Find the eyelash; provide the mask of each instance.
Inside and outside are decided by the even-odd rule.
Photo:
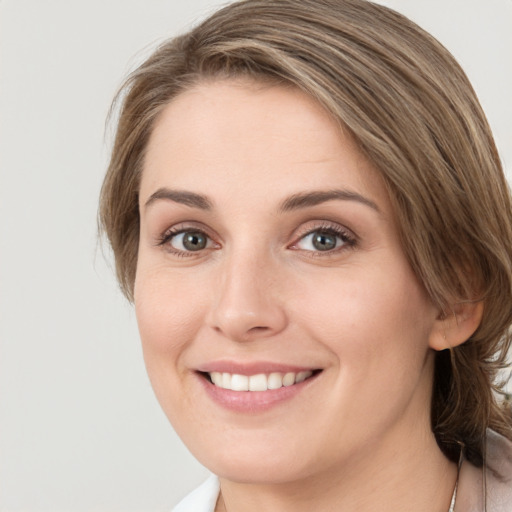
[[[339,252],[355,247],[357,244],[357,238],[350,232],[337,224],[326,222],[310,228],[306,228],[298,234],[293,243],[287,247],[293,250],[301,250],[296,246],[308,236],[317,233],[328,235],[333,235],[342,240],[342,245],[326,251],[313,251],[303,250],[301,251],[311,257],[325,257],[331,256]],[[172,254],[179,257],[190,257],[195,255],[195,253],[201,253],[207,248],[197,251],[184,251],[173,248],[170,243],[173,238],[181,234],[189,232],[197,233],[202,235],[212,242],[212,237],[203,229],[192,226],[177,226],[171,228],[166,231],[159,237],[156,245],[162,247],[166,246],[166,250]]]
[[[342,243],[340,247],[336,247],[332,249],[324,251],[313,251],[303,250],[302,252],[306,254],[310,257],[326,257],[333,256],[342,251],[355,247],[358,241],[356,236],[345,228],[335,223],[328,222],[324,222],[313,227],[305,227],[304,230],[299,232],[295,240],[289,247],[295,250],[302,250],[296,246],[307,237],[315,233],[320,233],[324,235],[333,235],[340,239]]]
[[[167,230],[159,237],[156,245],[163,247],[169,252],[175,256],[182,257],[187,257],[194,256],[196,251],[184,251],[176,249],[170,243],[172,239],[179,235],[187,232],[200,234],[206,237],[210,242],[212,238],[203,228],[196,228],[195,226],[179,225],[171,228]],[[196,252],[200,253],[204,251],[204,249]]]

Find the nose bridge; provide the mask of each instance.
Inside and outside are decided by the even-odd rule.
[[[270,336],[279,332],[286,326],[286,317],[279,291],[278,281],[279,275],[277,265],[268,251],[253,248],[234,248],[221,264],[219,285],[212,309],[211,323],[213,328],[221,332],[227,337],[236,341],[247,341],[253,339]]]

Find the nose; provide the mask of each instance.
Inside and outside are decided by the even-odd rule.
[[[210,324],[213,329],[234,341],[241,342],[250,341],[273,336],[284,330],[287,324],[287,317],[279,288],[279,275],[278,268],[270,262],[266,262],[254,254],[231,258],[223,262],[217,291],[210,313]]]

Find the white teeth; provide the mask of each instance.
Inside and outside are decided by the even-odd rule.
[[[231,389],[235,391],[248,391],[249,389],[249,377],[244,375],[234,374],[231,378]]]
[[[296,373],[292,372],[283,373],[275,372],[268,374],[259,374],[248,376],[239,374],[235,374],[216,372],[210,372],[209,375],[211,380],[214,385],[225,389],[236,391],[263,391],[279,389],[284,386],[287,387],[302,382],[312,376],[313,372],[308,370]]]
[[[312,372],[308,371],[302,371],[298,373],[295,379],[295,383],[299,383],[305,380],[312,375]]]
[[[258,374],[249,377],[249,390],[252,391],[266,391],[267,389],[267,378],[265,374]]]
[[[227,373],[223,373],[222,376],[222,380],[221,387],[225,389],[231,389],[231,374]]]
[[[222,385],[222,374],[219,372],[211,372],[210,375],[210,377],[213,383],[217,386],[221,387]]]
[[[267,387],[269,390],[278,389],[282,387],[283,383],[283,375],[280,373],[271,373],[268,377]]]
[[[285,386],[290,386],[294,384],[295,382],[296,377],[295,373],[291,372],[284,374],[282,381],[284,387]]]

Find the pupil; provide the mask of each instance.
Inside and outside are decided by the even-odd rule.
[[[183,240],[183,244],[186,249],[192,251],[197,251],[205,248],[207,243],[206,238],[202,233],[193,232],[189,232],[184,234]]]
[[[315,248],[320,251],[325,251],[333,249],[336,247],[336,236],[334,235],[323,233],[316,233],[314,236],[312,241]]]

